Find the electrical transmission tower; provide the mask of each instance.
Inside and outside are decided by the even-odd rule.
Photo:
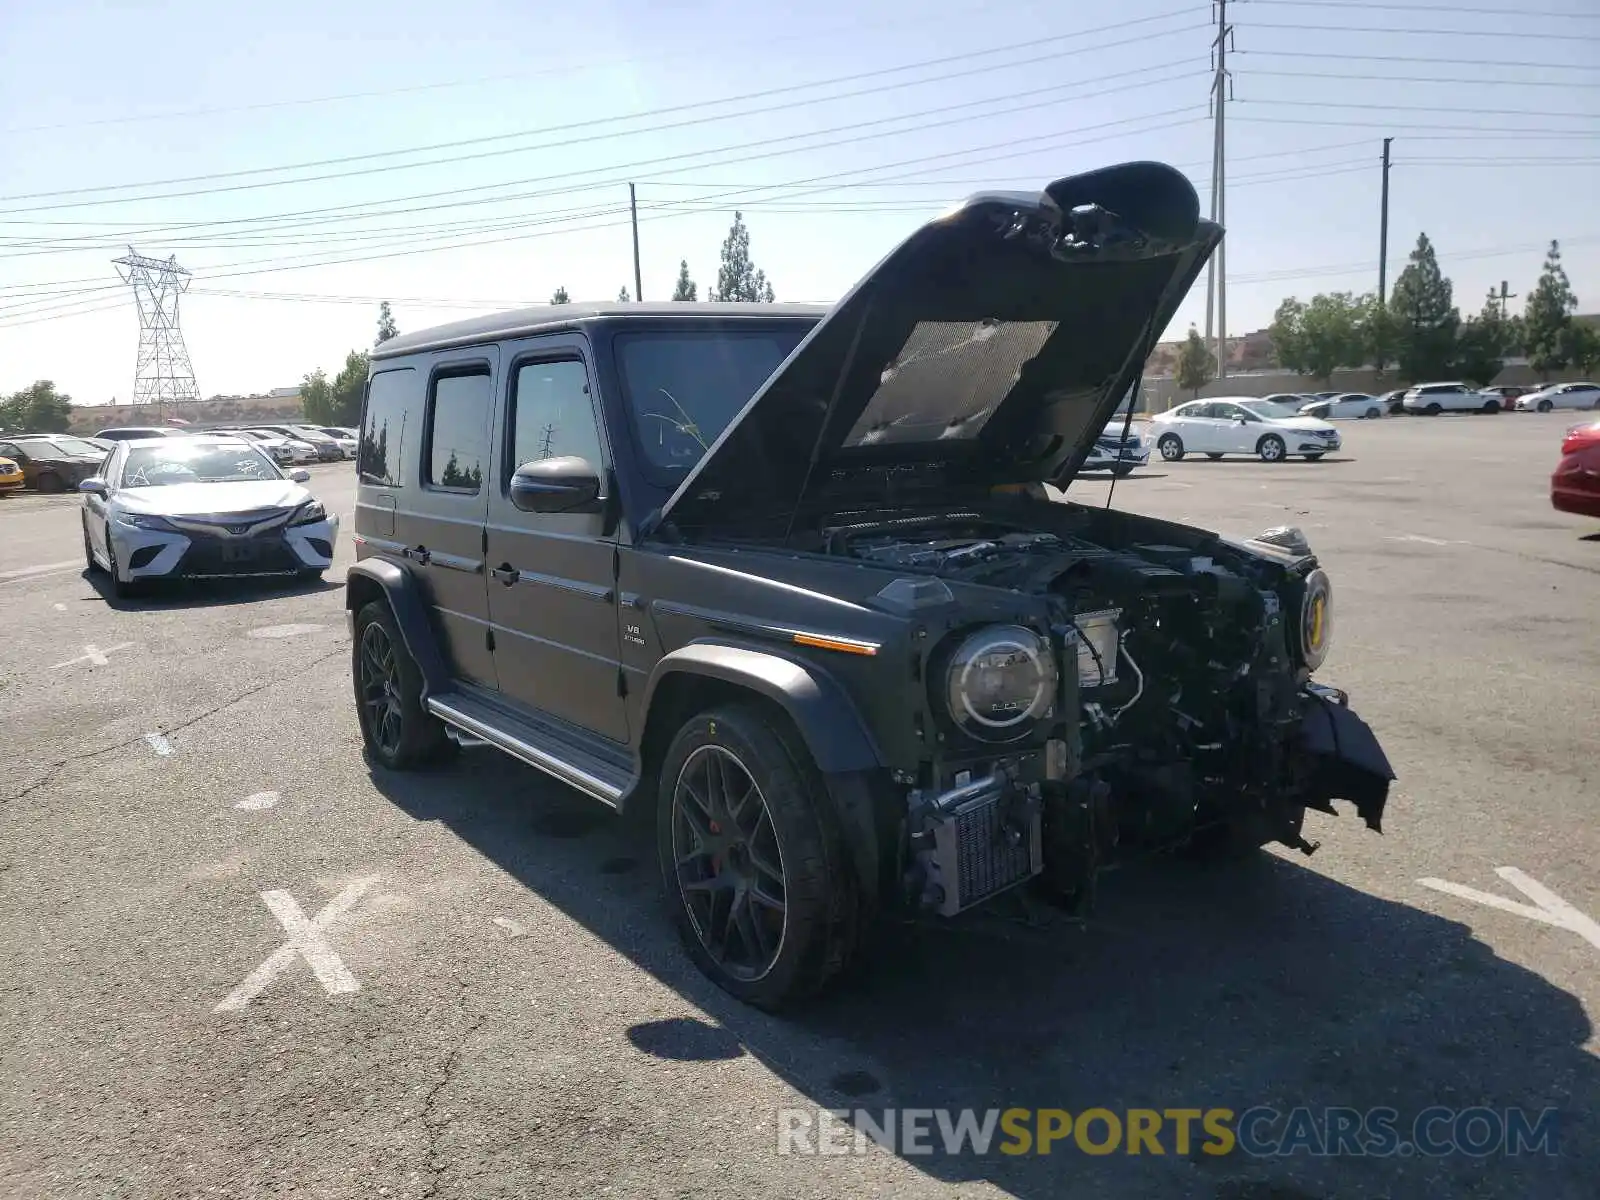
[[[140,336],[133,396],[134,405],[155,403],[163,408],[167,402],[196,401],[200,398],[179,322],[179,297],[189,287],[190,273],[177,264],[175,255],[164,261],[140,255],[130,246],[128,255],[114,261],[124,282],[133,286],[140,320]]]

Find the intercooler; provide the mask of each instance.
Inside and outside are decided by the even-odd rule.
[[[1043,869],[1041,807],[1036,788],[1024,788],[996,775],[958,786],[933,800],[933,814],[927,827],[933,845],[924,855],[928,885],[924,897],[941,915],[952,916],[1040,873]]]

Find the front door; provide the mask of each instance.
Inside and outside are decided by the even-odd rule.
[[[1222,402],[1214,402],[1210,407],[1212,435],[1215,450],[1233,453],[1254,453],[1260,420],[1238,405]]]
[[[489,593],[501,693],[527,706],[618,742],[627,741],[628,727],[621,690],[616,576],[617,534],[603,513],[528,513],[515,508],[509,497],[509,480],[520,464],[549,457],[578,456],[594,466],[608,492],[610,462],[595,403],[585,339],[568,333],[504,347],[506,385],[502,390],[504,439],[496,447],[496,482],[490,502],[486,557],[491,574]]]

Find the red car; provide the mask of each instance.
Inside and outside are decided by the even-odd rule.
[[[1562,511],[1600,518],[1600,421],[1570,428],[1561,446],[1562,458],[1551,479],[1551,499],[1553,507]]]

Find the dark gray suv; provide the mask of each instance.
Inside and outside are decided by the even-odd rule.
[[[1221,235],[1180,173],[1138,162],[1061,180],[1037,194],[985,193],[915,233],[833,308],[745,304],[566,306],[521,311],[394,338],[374,351],[361,428],[355,525],[359,557],[349,576],[355,696],[370,757],[400,770],[485,742],[615,808],[652,820],[667,898],[694,961],[730,993],[769,1009],[816,990],[846,964],[877,917],[888,911],[953,916],[1021,883],[1068,903],[1082,903],[1098,870],[1128,854],[1199,841],[1252,848],[1273,840],[1305,850],[1303,812],[1344,798],[1376,830],[1394,774],[1372,734],[1337,691],[1310,681],[1331,640],[1331,586],[1293,529],[1243,541],[1108,509],[1052,501],[1041,484],[1069,485]]]

